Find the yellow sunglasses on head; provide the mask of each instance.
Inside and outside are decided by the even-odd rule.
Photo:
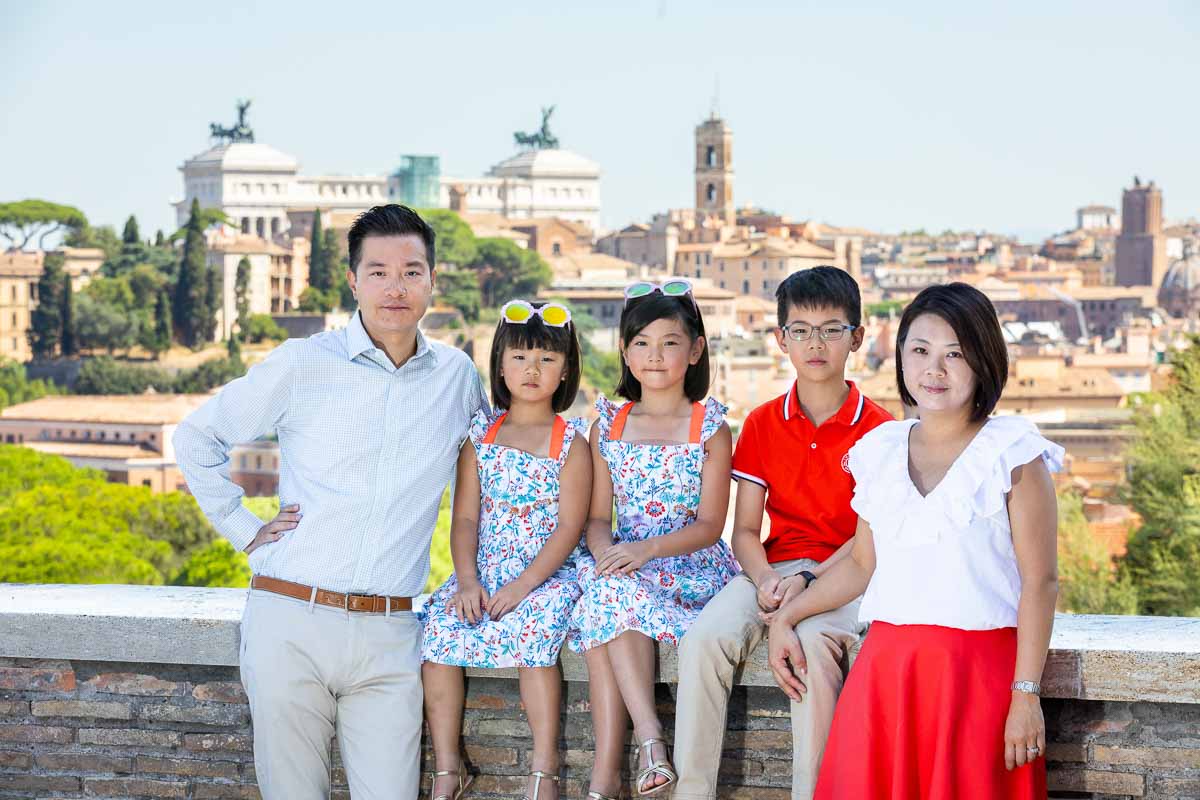
[[[529,302],[524,300],[510,300],[501,309],[501,317],[505,322],[513,324],[526,324],[535,315],[541,318],[543,324],[553,327],[564,327],[571,322],[571,311],[565,306],[555,302],[546,303],[537,308]]]

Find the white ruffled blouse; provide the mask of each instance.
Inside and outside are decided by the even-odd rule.
[[[930,493],[922,497],[911,478],[908,466],[909,433],[918,420],[888,421],[864,435],[849,452],[849,466],[857,485],[850,506],[871,526],[877,563],[860,608],[860,621],[934,625],[970,630],[982,630],[1016,626],[1021,583],[1014,551],[1007,504],[1014,469],[1041,457],[1052,473],[1062,468],[1063,448],[1042,437],[1033,423],[1019,415],[990,418]]]

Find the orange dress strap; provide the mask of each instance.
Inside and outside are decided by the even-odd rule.
[[[482,443],[487,444],[492,444],[494,442],[502,423],[507,416],[507,412],[504,412],[492,423],[482,440]]]
[[[567,426],[565,420],[560,416],[556,414],[553,424],[549,452],[549,459],[557,461],[561,454],[563,446],[563,441]]]
[[[609,439],[615,441],[621,438],[626,420],[630,413],[634,404],[633,402],[627,402],[616,414],[610,427]]]
[[[705,406],[697,401],[693,406],[690,427],[689,442],[695,444],[701,443],[701,439],[703,424],[705,416]]]

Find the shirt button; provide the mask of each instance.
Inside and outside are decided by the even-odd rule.
[[[810,445],[811,449],[815,449],[817,448],[817,444],[815,442]]]

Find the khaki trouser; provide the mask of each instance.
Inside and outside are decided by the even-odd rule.
[[[745,574],[739,574],[707,604],[680,644],[674,758],[680,778],[672,797],[678,800],[713,800],[717,795],[717,782],[727,721],[727,705],[736,669],[764,639],[767,629],[759,619],[755,585]],[[793,742],[793,800],[811,800],[835,708],[844,681],[843,660],[860,635],[859,598],[842,607],[804,620],[795,627],[807,660],[806,696],[802,703],[791,702]],[[805,559],[771,564],[785,577],[817,565],[816,561]]]
[[[423,695],[420,677],[421,626],[412,612],[381,614],[352,613],[252,589],[249,595],[241,627],[241,677],[248,695],[253,720],[256,775],[264,800],[328,800],[330,789],[331,740],[336,731],[353,800],[411,800],[418,795]]]

